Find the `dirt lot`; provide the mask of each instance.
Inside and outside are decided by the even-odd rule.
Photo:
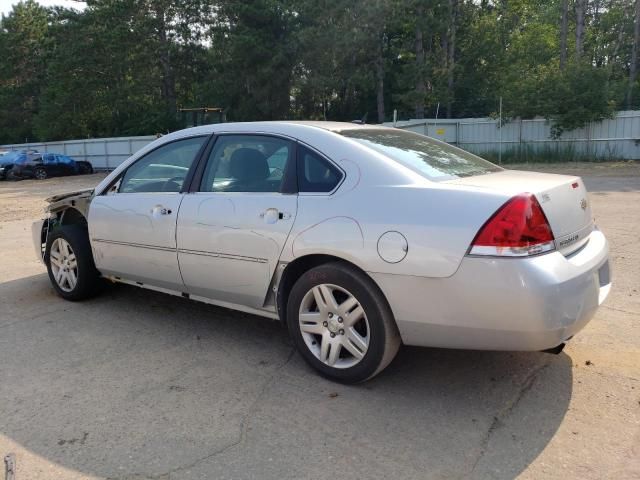
[[[544,170],[581,174],[589,187],[596,221],[610,239],[614,277],[613,292],[594,320],[560,354],[479,352],[405,348],[383,374],[364,385],[347,387],[318,378],[292,349],[284,329],[272,321],[125,286],[114,287],[92,301],[67,304],[52,293],[43,266],[36,261],[30,237],[30,222],[39,217],[45,196],[97,184],[101,175],[0,184],[0,456],[13,451],[17,457],[17,479],[117,478],[122,479],[378,478],[409,479],[421,478],[640,479],[640,164],[545,166]]]

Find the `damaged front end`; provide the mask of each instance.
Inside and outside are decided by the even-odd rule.
[[[56,225],[79,223],[86,225],[88,215],[89,207],[94,195],[94,189],[87,189],[53,196],[44,200],[48,203],[44,211],[47,217],[32,224],[32,234],[36,255],[39,260],[43,262],[49,233]]]

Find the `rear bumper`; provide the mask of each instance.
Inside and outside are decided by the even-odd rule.
[[[429,278],[382,274],[370,274],[386,295],[393,311],[404,343],[409,345],[471,349],[536,351],[554,347],[573,336],[587,324],[608,294],[611,286],[608,257],[608,244],[604,236],[598,229],[591,233],[587,243],[578,251],[566,257],[558,251],[530,258],[479,258],[465,257],[456,273],[449,278]]]

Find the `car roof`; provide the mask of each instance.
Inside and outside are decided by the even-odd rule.
[[[292,134],[301,129],[309,131],[311,129],[321,130],[335,133],[346,130],[367,129],[376,129],[389,128],[380,126],[346,122],[320,121],[267,121],[245,122],[233,122],[213,124],[189,128],[170,133],[165,137],[176,138],[197,134],[209,134],[221,132],[266,132],[288,134]]]
[[[300,125],[313,127],[335,132],[346,130],[366,129],[375,128],[382,128],[384,127],[373,125],[369,125],[361,123],[349,122],[325,121],[278,121],[274,122],[246,122],[249,123],[258,123],[273,124],[271,123],[290,125]]]

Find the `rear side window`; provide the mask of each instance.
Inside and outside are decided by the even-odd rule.
[[[62,155],[57,155],[56,157],[57,161],[59,164],[68,165],[73,165],[74,161],[74,160],[69,157]]]
[[[288,140],[276,137],[257,135],[221,135],[216,141],[208,160],[201,184],[201,192],[280,192],[285,179],[285,174],[293,143]]]
[[[339,132],[344,136],[352,139],[419,173],[430,180],[439,181],[484,174],[501,171],[501,168],[475,155],[437,140],[419,134],[398,129],[380,129],[353,129]]]
[[[297,158],[298,188],[300,192],[328,193],[334,190],[341,180],[342,176],[340,170],[319,155],[304,146],[299,146]]]

